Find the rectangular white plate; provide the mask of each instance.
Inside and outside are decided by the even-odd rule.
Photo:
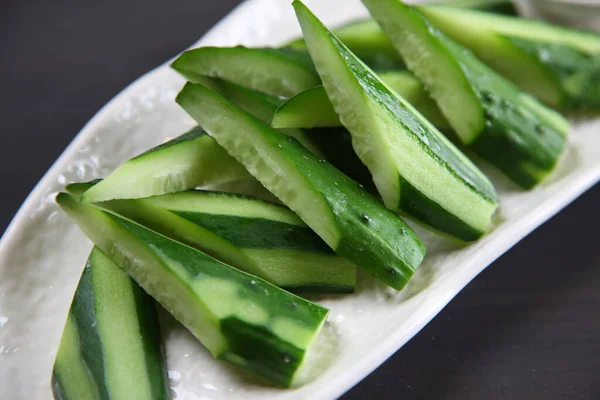
[[[334,359],[331,366],[315,381],[301,388],[288,390],[260,386],[227,365],[215,361],[189,333],[165,316],[165,332],[170,373],[174,389],[180,399],[307,399],[330,399],[338,397],[372,371],[412,337],[446,305],[467,283],[495,259],[595,183],[600,178],[600,120],[574,121],[569,149],[555,174],[540,187],[528,192],[518,190],[497,173],[482,166],[494,181],[500,195],[501,205],[494,230],[479,242],[463,248],[456,248],[430,234],[422,234],[429,252],[426,260],[405,290],[396,293],[361,275],[356,295],[319,298],[331,311],[326,330],[336,345],[329,344]],[[0,244],[0,399],[50,399],[50,379],[53,362],[72,296],[91,244],[54,204],[54,196],[66,183],[102,177],[128,158],[182,132],[194,124],[172,100],[184,81],[164,65],[132,84],[102,109],[83,129],[33,191],[5,233]],[[240,6],[206,35],[197,45],[229,45],[244,44],[250,46],[277,45],[300,33],[289,0],[250,0]],[[366,15],[358,0],[306,0],[308,4],[324,22],[332,25]]]

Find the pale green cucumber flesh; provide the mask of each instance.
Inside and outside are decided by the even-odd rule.
[[[186,51],[170,65],[187,78],[192,81],[199,75],[218,78],[273,95],[288,97],[319,84],[319,79],[305,52],[289,49],[270,49],[248,48],[240,46],[231,48],[204,47]]]
[[[408,65],[430,91],[432,95],[464,144],[503,171],[506,175],[524,188],[529,188],[538,183],[553,170],[565,146],[568,122],[557,113],[543,106],[530,96],[520,92],[516,86],[493,71],[473,56],[470,51],[450,40],[439,31],[430,25],[420,13],[395,0],[385,0],[379,1],[363,0],[374,17],[391,37],[406,60]],[[477,115],[477,124],[464,125],[459,119]],[[424,64],[436,67],[427,69]],[[458,102],[458,98],[469,99]]]
[[[95,248],[90,255],[75,295],[55,363],[53,376],[56,399],[107,399],[124,400],[167,399],[169,393],[165,367],[162,359],[159,327],[154,302],[130,277],[99,250]]]
[[[177,96],[177,102],[211,135],[235,157],[268,189],[289,207],[337,253],[374,275],[383,282],[399,290],[404,286],[424,256],[424,247],[413,232],[403,221],[388,210],[356,183],[325,161],[318,158],[293,139],[288,138],[247,114],[215,93],[200,85],[188,83]]]
[[[139,198],[184,190],[208,184],[240,180],[251,177],[247,171],[200,128],[196,127],[184,134],[131,159],[120,166],[108,176],[82,194],[82,202],[96,202],[124,198]]]
[[[276,128],[304,128],[327,127],[338,127],[342,125],[336,112],[331,103],[323,86],[317,86],[295,95],[280,105],[272,119],[271,125]],[[393,90],[415,107],[424,117],[440,130],[450,130],[448,123],[433,100],[428,96],[422,85],[416,78],[406,71],[380,72],[378,77]]]
[[[132,221],[90,205],[80,203],[72,196],[62,193],[57,196],[57,201],[63,210],[73,218],[88,237],[107,255],[122,268],[168,311],[187,327],[216,358],[227,360],[247,370],[284,386],[293,385],[295,376],[302,365],[306,351],[314,340],[326,318],[328,311],[322,307],[284,291],[258,278],[235,269],[199,251],[167,238]]]
[[[571,108],[594,107],[600,105],[600,59],[597,55],[600,50],[600,36],[581,32],[513,17],[497,16],[475,11],[458,10],[451,7],[418,7],[420,12],[452,39],[469,48],[485,63],[512,81],[524,90],[533,94],[552,106]],[[565,40],[564,37],[579,37],[577,43],[585,41],[591,42],[595,39],[595,50],[591,52],[584,46],[578,46]],[[512,34],[508,27],[518,27],[520,28]]]
[[[495,192],[489,180],[453,145],[401,97],[397,97],[387,86],[334,36],[299,2],[293,2],[310,51],[325,88],[341,120],[351,133],[355,151],[372,173],[374,182],[386,205],[393,210],[401,210],[436,229],[464,240],[474,240],[486,231],[497,204]]]
[[[253,198],[225,193],[197,191],[191,191],[147,198],[142,200],[116,200],[101,205],[166,236],[200,250],[226,263],[263,279],[277,286],[298,291],[350,292],[354,290],[356,274],[354,265],[337,255],[291,211],[284,207]]]

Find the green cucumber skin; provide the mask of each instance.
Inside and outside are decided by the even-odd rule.
[[[544,107],[527,94],[520,92],[516,86],[496,73],[474,57],[470,51],[449,39],[445,35],[430,24],[415,8],[411,8],[397,1],[385,0],[376,3],[371,0],[362,0],[369,9],[384,4],[399,15],[394,21],[411,18],[412,23],[420,24],[429,35],[428,39],[437,46],[437,50],[452,58],[469,84],[464,90],[470,91],[478,103],[483,123],[471,132],[457,132],[463,143],[477,154],[500,170],[508,177],[523,188],[528,189],[536,185],[552,172],[565,148],[568,128],[568,122],[557,113]]]
[[[323,86],[317,86],[306,91],[299,93],[280,105],[272,119],[271,125],[276,128],[305,128],[328,127],[338,127],[343,126],[327,95]],[[437,128],[442,131],[450,130],[448,123],[435,103],[431,100],[418,80],[406,72],[395,72],[383,72],[379,74],[381,80],[410,103],[428,120]]]
[[[469,53],[450,41],[448,47],[459,62],[472,85],[473,90],[479,99],[485,116],[485,127],[468,146],[477,154],[495,166],[518,185],[525,189],[530,189],[542,181],[553,171],[566,147],[567,143],[568,123],[563,117],[551,110],[539,111],[545,107],[540,104],[533,106],[537,101],[525,93],[521,93],[518,88],[492,71]]]
[[[131,159],[120,166],[105,178],[83,193],[81,197],[83,202],[96,202],[124,198],[139,198],[190,189],[208,184],[236,181],[250,178],[248,172],[235,159],[231,157],[209,136],[198,127],[196,127],[178,137],[151,149]]]
[[[507,16],[494,16],[476,11],[462,12],[459,16],[456,10],[450,7],[423,6],[417,8],[449,37],[464,46],[471,49],[482,61],[513,82],[523,90],[531,93],[551,106],[570,109],[596,108],[600,105],[600,37],[592,33],[573,30],[544,23],[540,21],[533,21]],[[488,46],[483,46],[476,32],[485,32],[495,43]],[[576,44],[562,38],[570,36],[575,43],[578,36],[588,44]],[[511,34],[509,27],[519,27],[519,31]],[[470,24],[476,25],[468,28],[474,31],[465,31],[463,27]],[[527,69],[521,67],[525,65],[531,66]],[[507,61],[512,59],[518,59],[512,62]],[[595,45],[589,45],[595,41]]]
[[[107,208],[155,231],[206,253],[243,271],[256,275],[277,286],[294,292],[311,293],[354,293],[356,278],[356,269],[350,262],[345,263],[311,230],[298,220],[300,224],[285,223],[264,218],[247,218],[202,212],[202,207],[199,203],[194,211],[178,210],[176,204],[181,197],[195,198],[199,200],[212,196],[217,201],[228,198],[239,199],[241,207],[250,208],[254,205],[265,205],[284,211],[292,217],[297,218],[290,210],[283,206],[248,196],[229,193],[192,190],[136,200],[117,200],[101,203],[102,207]],[[69,193],[77,195],[91,187],[95,181],[85,183],[69,184],[66,189]],[[173,216],[160,217],[161,210],[151,209],[152,205],[173,212]],[[344,159],[349,155],[354,155],[350,144],[340,158]],[[178,216],[202,228],[182,226],[182,221]],[[355,155],[350,164],[353,168],[357,165],[362,165]],[[278,259],[282,268],[274,268],[271,259]],[[246,251],[250,249],[266,250],[262,255]],[[270,249],[293,250],[297,251],[269,253]],[[298,263],[298,251],[305,257]],[[218,245],[224,242],[228,247]]]
[[[167,238],[132,221],[91,205],[80,203],[75,197],[61,192],[57,197],[57,203],[71,217],[99,248],[121,267],[167,310],[188,327],[216,358],[226,360],[283,386],[295,385],[294,376],[301,366],[306,351],[318,333],[328,314],[327,309],[284,291],[258,278],[235,269],[197,250]]]
[[[278,210],[292,219],[297,219],[296,215],[282,206],[246,196],[217,192],[189,191],[137,200],[119,200],[102,203],[101,207],[111,210],[163,235],[197,249],[241,270],[259,277],[275,285],[289,290],[293,289],[298,292],[320,292],[351,293],[355,290],[356,275],[355,266],[338,256],[313,232],[298,219],[299,224],[287,223],[264,218],[240,217],[233,215],[202,213],[203,207],[199,201],[210,198],[217,202],[224,199],[235,199],[239,201],[239,207],[248,210],[256,206],[267,206]],[[196,204],[197,209],[193,211],[177,209],[177,200],[182,197],[187,197],[189,202]],[[230,212],[236,208],[232,204]]]
[[[316,192],[320,194],[332,212],[341,236],[338,243],[328,243],[336,253],[346,258],[359,267],[364,269],[388,285],[399,290],[403,287],[421,262],[425,254],[425,248],[411,228],[356,183],[327,162],[316,157],[292,138],[288,138],[248,115],[215,93],[198,84],[187,83],[179,94],[176,101],[194,118],[202,124],[204,110],[202,104],[207,104],[219,110],[228,118],[234,118],[248,125],[248,135],[256,130],[262,139],[266,140],[274,151],[284,155],[310,183]],[[210,133],[213,127],[203,126]]]
[[[375,101],[383,113],[390,113],[394,119],[403,129],[402,135],[408,135],[419,145],[420,149],[444,168],[458,181],[478,197],[481,203],[487,203],[491,205],[485,216],[486,222],[482,222],[479,227],[475,227],[446,210],[443,202],[436,201],[417,191],[415,187],[398,171],[399,184],[406,184],[406,190],[400,185],[401,193],[398,204],[386,204],[394,210],[404,212],[421,222],[439,231],[456,237],[465,241],[475,240],[484,234],[497,203],[497,196],[491,182],[450,143],[425,120],[411,109],[384,84],[380,81],[376,75],[362,64],[351,51],[323,26],[313,14],[300,2],[294,2],[303,30],[313,29],[320,35],[327,35],[332,47],[339,53],[339,58],[350,72],[366,96]],[[309,43],[309,51],[320,51],[317,43],[313,49]]]
[[[554,78],[557,85],[562,89],[563,95],[562,101],[550,105],[571,109],[600,108],[600,52],[596,55],[591,55],[568,46],[564,45],[545,43],[530,41],[520,38],[511,38],[506,38],[514,45],[535,58]]]
[[[182,53],[170,66],[192,82],[204,83],[197,80],[198,76],[202,76],[222,79],[272,95],[288,97],[319,84],[319,79],[306,53],[290,48],[279,49],[263,48],[248,48],[241,46],[235,47],[205,47],[189,50]],[[231,66],[235,70],[229,71],[224,66]],[[240,70],[245,68],[251,68],[250,72]],[[267,76],[265,71],[269,71],[271,75]]]
[[[368,191],[375,196],[379,196],[376,188],[371,177],[371,173],[356,154],[352,146],[352,139],[348,131],[344,128],[317,128],[304,130],[309,139],[320,149],[326,159],[335,167],[343,173],[360,184]]]
[[[295,249],[306,251],[323,252],[332,252],[329,247],[307,227],[300,227],[272,220],[240,217],[227,215],[219,215],[197,212],[190,212],[170,210],[176,214],[198,225],[205,227],[239,247],[244,248],[272,248]],[[262,235],[249,235],[248,232],[260,232]],[[231,229],[235,227],[239,229]]]
[[[169,390],[166,369],[162,357],[160,333],[154,301],[116,265],[111,261],[98,249],[94,248],[87,262],[74,297],[69,317],[76,328],[79,339],[79,356],[81,364],[63,366],[68,363],[58,358],[53,373],[54,396],[58,400],[79,400],[78,394],[72,392],[71,386],[74,382],[63,378],[63,374],[76,373],[89,375],[89,393],[95,393],[97,399],[127,400],[149,395],[148,399],[169,399]],[[103,321],[97,315],[99,291],[105,292],[104,296],[113,296],[112,289],[114,284],[128,288],[132,298],[124,297],[118,306],[135,309],[130,321],[119,320],[120,324],[130,323],[132,329],[138,332],[137,337],[143,349],[144,358],[135,362],[145,367],[146,379],[141,382],[134,376],[127,375],[128,370],[120,367],[118,379],[130,386],[131,390],[126,393],[115,393],[106,374],[105,353],[112,350],[105,347],[106,335],[118,335],[118,331],[113,332],[109,327],[99,327]],[[131,364],[132,354],[120,353],[116,356],[124,358],[118,363]],[[111,308],[103,312],[111,313],[116,310]],[[65,370],[69,368],[74,368],[80,371]],[[133,298],[133,304],[124,302],[128,302]]]
[[[370,67],[375,70],[384,70],[405,68],[405,66],[390,40],[382,31],[378,24],[371,19],[363,19],[350,22],[333,29],[333,33],[355,54]],[[501,14],[512,15],[516,15],[516,11],[512,3],[508,1],[488,1],[484,0],[466,1],[454,1],[449,2],[454,7],[476,9]],[[301,50],[306,50],[306,43],[302,37],[289,42],[286,46]],[[448,2],[440,1],[434,4],[443,4]]]

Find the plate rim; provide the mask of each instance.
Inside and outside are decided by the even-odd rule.
[[[516,228],[507,229],[493,240],[494,246],[482,255],[470,258],[468,262],[468,273],[453,276],[452,280],[444,285],[445,291],[433,299],[425,299],[429,304],[430,313],[419,316],[411,316],[408,329],[404,331],[397,329],[355,366],[349,367],[346,373],[341,376],[335,385],[327,385],[313,398],[320,399],[338,398],[370,374],[410,340],[426,325],[470,282],[494,261],[542,224],[551,218],[593,186],[600,180],[600,164],[594,167],[580,172],[578,178],[565,184],[561,195],[548,198],[538,207],[521,218]],[[131,93],[141,89],[150,81],[169,69],[171,58],[128,84],[99,109],[84,125],[42,176],[20,206],[0,238],[0,257],[13,246],[26,224],[22,223],[43,198],[44,188],[50,186],[51,182],[55,181],[68,158],[94,131]],[[239,15],[246,14],[250,8],[254,7],[262,0],[248,0],[241,3],[228,13],[212,27],[197,41],[189,47],[195,47],[204,40],[220,30],[222,25],[229,24],[229,20]],[[485,241],[488,236],[480,240]]]

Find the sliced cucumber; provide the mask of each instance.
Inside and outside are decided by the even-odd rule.
[[[271,125],[276,128],[302,128],[325,127],[336,127],[342,125],[336,112],[331,103],[323,86],[318,86],[300,93],[288,100],[279,107],[272,119]],[[378,73],[379,79],[415,107],[422,115],[439,129],[448,130],[449,126],[447,121],[435,103],[425,91],[421,83],[411,74],[405,71],[391,71]]]
[[[343,42],[346,46],[371,68],[375,70],[382,70],[398,68],[405,66],[389,38],[383,32],[377,23],[371,19],[365,19],[351,22],[334,29],[333,32],[339,40]],[[447,1],[437,1],[432,3],[439,4],[450,4],[454,7],[463,10],[467,8],[483,10],[496,13],[513,15],[516,14],[515,9],[511,1],[505,0],[449,0]],[[299,50],[306,50],[306,43],[302,37],[289,42],[286,46]]]
[[[62,400],[101,399],[126,400],[169,399],[169,393],[165,367],[162,359],[159,327],[154,302],[127,274],[96,247],[91,253],[76,291],[55,362],[52,385],[55,399]]]
[[[452,39],[472,50],[478,58],[515,83],[522,89],[535,95],[552,106],[574,108],[600,106],[600,36],[590,32],[577,31],[540,22],[470,10],[461,10],[450,7],[430,6],[417,8],[425,17]]]
[[[478,154],[501,170],[509,177],[524,188],[530,188],[542,180],[553,170],[565,146],[568,123],[560,114],[546,108],[478,60],[467,50],[453,42],[432,26],[416,9],[412,9],[397,0],[362,0],[373,16],[390,36],[413,73],[422,81],[461,140]]]
[[[93,186],[101,182],[103,179],[95,179],[90,181],[84,182],[77,182],[66,185],[65,190],[69,193],[79,197],[89,189]]]
[[[278,49],[256,48],[248,48],[240,46],[231,48],[205,47],[189,50],[180,55],[171,66],[192,82],[196,82],[198,75],[219,78],[245,86],[272,95],[288,97],[319,84],[319,79],[306,53],[289,48]]]
[[[262,93],[258,91],[236,84],[221,80],[219,81],[213,80],[209,82],[210,78],[204,78],[196,81],[218,93],[245,111],[253,115],[268,124],[270,124],[276,111],[283,102],[280,98]],[[322,154],[318,147],[314,144],[302,130],[293,128],[287,129],[280,129],[280,131],[295,138],[304,146],[320,157]]]
[[[82,194],[82,202],[96,202],[122,198],[139,198],[190,189],[210,183],[216,183],[240,180],[251,177],[244,167],[233,158],[200,128],[196,127],[184,134],[131,159],[119,167],[107,177]]]
[[[370,172],[358,157],[354,151],[352,144],[352,139],[347,129],[341,127],[339,128],[318,128],[305,130],[305,133],[316,146],[320,149],[326,160],[346,175],[357,182],[372,194],[378,196],[378,194],[373,182]]]
[[[355,266],[337,255],[290,210],[282,206],[246,196],[218,192],[188,191],[142,199],[118,200],[102,203],[101,207],[114,211],[168,237],[204,252],[230,265],[257,276],[277,286],[303,292],[353,292],[356,278]]]
[[[258,278],[235,269],[199,251],[163,236],[132,221],[88,204],[81,203],[73,196],[61,192],[57,197],[57,202],[65,212],[73,218],[88,237],[118,265],[124,269],[147,292],[189,329],[216,358],[228,361],[246,370],[262,376],[285,387],[296,384],[295,378],[302,366],[306,351],[314,340],[326,318],[328,312],[325,308],[284,291]]]
[[[424,257],[425,250],[415,233],[399,218],[388,210],[356,183],[325,161],[318,158],[295,140],[282,134],[241,110],[217,94],[199,84],[187,83],[175,100],[211,135],[233,156],[237,159],[268,189],[289,207],[337,253],[369,272],[383,282],[397,289],[404,286]]]
[[[414,218],[440,231],[467,241],[478,239],[487,229],[497,204],[496,194],[490,182],[474,165],[405,100],[399,97],[335,37],[321,23],[300,1],[294,1],[294,6],[310,52],[331,101],[342,122],[350,132],[355,151],[371,172],[374,182],[386,205],[394,211],[402,211]]]

